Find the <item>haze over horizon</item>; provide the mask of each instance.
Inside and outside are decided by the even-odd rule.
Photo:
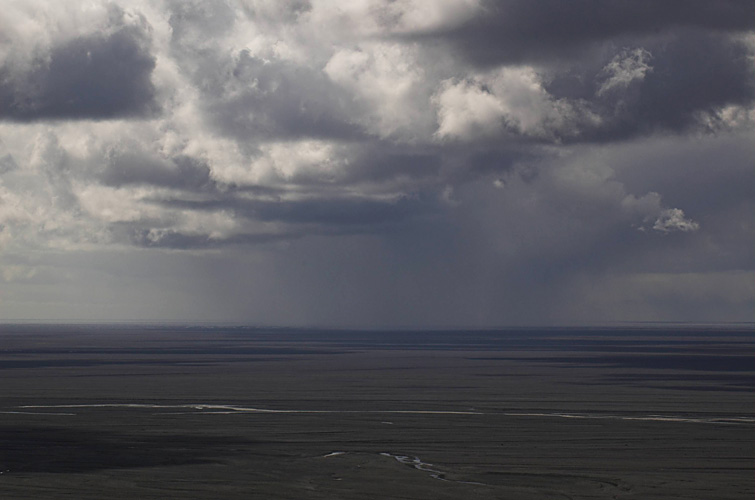
[[[5,0],[0,21],[0,321],[119,321],[228,323],[293,326],[391,327],[614,324],[625,322],[752,322],[755,318],[755,164],[755,1],[487,0],[359,0],[71,1]]]

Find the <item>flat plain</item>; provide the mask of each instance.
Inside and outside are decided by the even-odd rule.
[[[751,327],[679,327],[534,329],[431,331],[366,331],[124,325],[1,325],[0,338],[0,492],[3,499],[77,498],[202,499],[234,498],[339,499],[753,499],[755,495],[755,416],[752,409],[755,386],[755,341]]]

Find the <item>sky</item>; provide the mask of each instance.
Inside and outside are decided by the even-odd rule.
[[[310,0],[149,0],[79,1],[3,0],[0,12],[0,321],[89,321],[222,322],[255,325],[384,328],[489,327],[523,325],[593,325],[629,322],[752,322],[755,318],[755,1],[751,0]]]

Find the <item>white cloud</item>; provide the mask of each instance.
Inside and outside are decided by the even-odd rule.
[[[293,183],[310,180],[328,181],[338,177],[347,166],[342,157],[338,154],[336,146],[326,141],[307,140],[303,141],[268,143],[261,147],[261,156],[252,162],[250,172],[254,181],[264,183],[293,182]]]
[[[335,53],[323,69],[330,79],[353,95],[361,115],[354,117],[355,121],[366,126],[369,131],[381,137],[414,138],[421,136],[429,124],[429,116],[425,110],[427,106],[427,96],[424,91],[425,77],[422,67],[418,62],[416,52],[409,46],[393,43],[365,43],[354,49],[344,49]]]
[[[654,230],[666,233],[678,231],[685,232],[690,232],[697,231],[700,227],[698,223],[686,217],[682,209],[675,208],[670,208],[662,211],[654,223],[653,228]]]
[[[582,125],[595,123],[599,120],[579,102],[553,98],[544,87],[542,78],[533,67],[519,66],[501,68],[491,72],[476,75],[461,81],[451,79],[443,82],[432,99],[437,109],[438,121],[437,137],[470,140],[480,137],[491,137],[507,131],[527,136],[542,138],[551,138],[559,136],[577,136]]]
[[[438,118],[438,127],[436,134],[440,139],[453,138],[465,140],[472,140],[479,137],[492,137],[502,131],[505,114],[505,108],[497,97],[484,89],[477,82],[446,80],[433,98],[433,102],[437,108]]]
[[[708,110],[696,113],[697,119],[702,126],[709,131],[718,132],[722,130],[737,130],[748,131],[752,129],[755,122],[755,109],[745,106],[729,104],[712,110]]]
[[[603,96],[615,92],[619,92],[625,90],[634,83],[643,81],[648,73],[653,71],[653,67],[648,63],[652,58],[652,54],[643,48],[637,48],[633,49],[626,49],[612,59],[602,70],[605,79],[597,91],[597,96]]]

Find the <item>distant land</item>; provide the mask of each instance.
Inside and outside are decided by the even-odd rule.
[[[755,427],[751,401],[755,390],[755,343],[750,326],[637,325],[609,328],[515,328],[491,330],[398,330],[388,331],[134,324],[112,325],[5,324],[0,326],[0,485],[4,498],[136,498],[489,499],[603,498],[612,500],[683,498],[750,499],[755,492],[751,469],[755,455],[750,438]]]

